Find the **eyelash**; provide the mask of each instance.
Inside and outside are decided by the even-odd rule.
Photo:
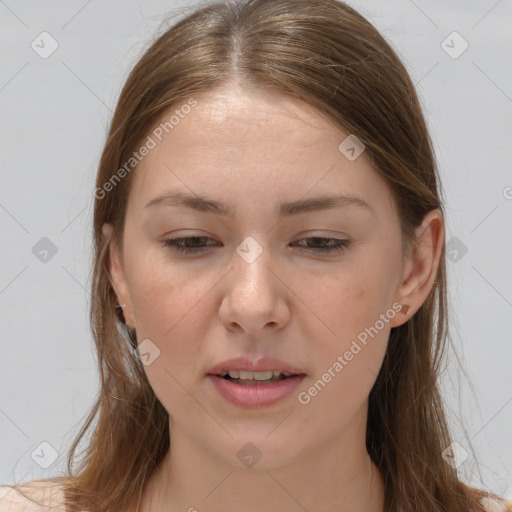
[[[203,236],[197,236],[193,237],[181,237],[162,240],[162,244],[166,247],[169,247],[175,251],[187,254],[197,254],[203,252],[206,246],[196,247],[188,247],[178,244],[185,241],[197,239],[206,239],[211,240],[211,238]],[[349,246],[351,242],[350,240],[322,237],[310,237],[301,240],[315,240],[324,242],[327,241],[334,241],[334,244],[329,247],[322,247],[318,248],[306,247],[314,252],[326,254],[327,253],[340,252],[346,250]]]

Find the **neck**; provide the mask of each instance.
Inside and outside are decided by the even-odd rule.
[[[171,448],[162,462],[153,473],[146,486],[143,496],[142,512],[173,512],[177,511],[204,512],[229,512],[243,510],[247,512],[260,512],[270,507],[275,510],[329,512],[353,512],[357,511],[380,512],[384,511],[384,485],[381,473],[371,461],[365,446],[365,428],[357,428],[357,441],[346,433],[334,442],[330,439],[311,453],[292,460],[288,465],[263,469],[237,467],[208,450],[177,425],[173,425],[171,433]]]

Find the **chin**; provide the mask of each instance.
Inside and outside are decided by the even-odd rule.
[[[224,441],[221,446],[212,446],[212,450],[215,452],[229,464],[238,468],[251,469],[270,470],[286,466],[292,464],[299,455],[300,446],[289,437],[285,436],[275,436],[272,440],[273,432],[268,438],[268,430],[256,432],[251,436],[248,432],[243,436],[228,440],[226,445]]]

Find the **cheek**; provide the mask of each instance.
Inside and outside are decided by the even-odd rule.
[[[339,429],[341,425],[346,425],[354,419],[359,417],[357,412],[366,407],[369,394],[374,384],[381,366],[385,351],[385,339],[374,339],[365,347],[361,346],[361,350],[348,361],[341,350],[327,361],[321,371],[311,379],[303,389],[306,394],[301,395],[301,401],[308,397],[309,403],[304,406],[304,419],[312,423],[317,422],[316,418],[321,418],[322,427],[333,432]],[[336,360],[338,355],[343,356],[343,364]],[[335,366],[337,361],[340,366]],[[365,425],[360,425],[362,429]]]
[[[386,300],[388,291],[385,279],[370,269],[358,270],[340,267],[340,270],[323,277],[303,275],[297,285],[297,294],[308,307],[304,310],[310,312],[312,320],[307,322],[312,326],[313,316],[317,325],[317,339],[320,331],[325,334],[323,338],[328,345],[332,345],[335,339],[343,345],[343,341],[356,336],[362,329],[373,324],[388,307]]]
[[[201,275],[193,265],[178,264],[173,262],[166,249],[155,244],[156,246],[135,248],[129,266],[130,293],[137,325],[146,329],[159,338],[169,334],[179,322],[189,320],[189,313],[205,294],[207,290],[208,282],[202,282]]]
[[[356,404],[368,394],[379,371],[384,357],[391,327],[391,321],[396,313],[391,307],[390,296],[390,274],[384,265],[383,256],[379,262],[377,258],[367,259],[359,258],[357,266],[339,267],[338,271],[322,278],[305,276],[301,282],[301,292],[306,297],[304,301],[312,315],[305,318],[302,328],[310,340],[314,340],[315,366],[315,378],[328,381],[326,387],[332,391],[322,392],[324,399],[330,399],[331,393],[336,394],[341,401]],[[352,389],[350,396],[343,396],[343,390]],[[337,376],[333,377],[329,374],[321,378],[329,370]],[[342,356],[343,362],[338,362],[338,356]],[[336,362],[340,363],[334,368]]]
[[[144,264],[137,265],[137,271],[133,273],[132,285],[130,291],[137,327],[137,336],[139,343],[145,342],[157,355],[149,365],[145,365],[144,370],[153,390],[160,401],[168,411],[190,410],[199,417],[201,412],[194,409],[194,401],[185,389],[187,378],[183,369],[188,369],[190,375],[195,375],[204,370],[200,366],[204,349],[203,343],[208,337],[207,316],[200,313],[208,306],[208,293],[213,283],[183,272],[179,272],[168,262],[164,263],[156,259],[145,258]]]
[[[165,251],[161,248],[134,251],[127,267],[129,271],[130,295],[137,331],[137,335],[139,342],[147,338],[153,341],[161,351],[162,357],[166,357],[171,352],[178,361],[186,346],[189,353],[194,351],[193,340],[197,339],[191,331],[193,319],[197,323],[199,310],[201,306],[201,299],[207,291],[207,283],[201,283],[201,279],[192,276],[190,272],[184,271],[184,267],[173,264],[166,256]]]
[[[359,287],[339,287],[336,292],[331,289],[331,300],[318,305],[323,320],[332,331],[323,336],[316,335],[314,349],[314,372],[301,389],[311,399],[307,405],[309,418],[322,417],[323,424],[333,425],[333,429],[352,418],[365,403],[379,373],[386,350],[391,327],[390,322],[395,314],[394,310],[385,306],[382,299],[371,286],[364,286],[359,281]]]

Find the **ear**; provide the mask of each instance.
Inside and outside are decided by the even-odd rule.
[[[133,316],[133,310],[131,304],[131,299],[127,282],[123,266],[123,263],[120,251],[112,237],[113,229],[112,224],[106,223],[102,227],[102,232],[105,239],[110,240],[109,247],[109,268],[112,284],[119,304],[124,305],[123,310],[123,314],[127,324],[131,327],[135,327]]]
[[[406,314],[397,313],[391,322],[391,327],[398,327],[407,321],[419,309],[430,293],[435,281],[444,243],[444,236],[445,232],[443,215],[439,209],[434,209],[425,216],[421,224],[416,230],[416,242],[406,257],[400,285],[397,292],[397,301],[409,307]]]

